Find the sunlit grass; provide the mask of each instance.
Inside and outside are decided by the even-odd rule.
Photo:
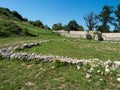
[[[72,65],[66,65],[62,64],[57,67],[55,66],[57,65],[61,63],[52,62],[50,63],[41,62],[38,64],[37,64],[34,62],[25,62],[14,60],[10,61],[6,60],[0,60],[0,73],[1,71],[0,78],[0,90],[17,90],[21,89],[30,90],[40,90],[49,89],[56,90],[60,89],[71,90],[75,89],[76,90],[99,90],[103,89],[118,90],[119,88],[119,84],[116,79],[116,77],[114,74],[112,75],[103,76],[99,75],[96,74],[96,70],[92,75],[93,75],[91,79],[87,79],[85,78],[86,72],[85,68],[88,69],[85,67],[84,67],[79,70],[77,70],[76,66]],[[103,81],[99,81],[102,77]],[[54,66],[56,67],[54,68],[52,67]]]
[[[120,55],[120,45],[118,44],[108,44],[100,42],[94,41],[95,42],[90,41],[86,41],[82,42],[81,41],[77,42],[70,40],[72,41],[55,41],[43,44],[39,45],[41,46],[34,47],[30,49],[27,50],[27,52],[32,53],[42,54],[46,54],[50,55],[49,54],[61,56],[65,56],[73,58],[82,59],[92,59],[97,58],[101,60],[110,60],[108,59],[115,61],[113,60],[118,60],[119,62],[120,58],[119,59]]]

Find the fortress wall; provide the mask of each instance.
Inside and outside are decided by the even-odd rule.
[[[86,36],[87,32],[85,31],[71,31],[68,33],[69,32],[62,30],[58,30],[60,31],[53,31],[59,33],[64,36],[70,37],[81,38],[86,38]],[[102,33],[102,36],[104,40],[120,40],[120,33]],[[88,33],[91,34],[89,35],[93,36],[93,32],[92,31]]]
[[[105,41],[106,40],[120,40],[120,33],[102,33],[102,35]]]

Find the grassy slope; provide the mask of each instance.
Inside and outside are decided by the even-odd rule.
[[[16,23],[21,29],[22,27],[23,32],[25,32],[25,30],[26,30],[31,33],[37,35],[37,37],[25,36],[23,36],[19,37],[21,36],[16,36],[7,38],[3,37],[5,38],[1,37],[0,38],[0,47],[8,46],[12,45],[16,45],[22,43],[28,42],[32,42],[41,40],[50,39],[55,39],[64,38],[62,37],[61,37],[57,34],[52,32],[52,31],[40,29],[40,28],[32,26],[32,25],[26,22],[21,22],[23,21],[19,22],[21,21],[8,20],[9,23],[10,21]],[[6,22],[8,21],[1,18],[0,19],[1,23],[2,21],[6,21]]]
[[[72,89],[79,90],[118,90],[120,89],[119,84],[120,86],[120,82],[117,81],[115,72],[111,73],[113,74],[103,75],[96,74],[97,70],[105,70],[98,67],[92,74],[92,78],[88,79],[85,78],[87,69],[89,69],[89,67],[88,66],[84,67],[79,70],[77,70],[77,67],[72,65],[58,65],[61,63],[57,63],[57,65],[55,62],[49,63],[39,62],[41,63],[32,62],[28,62],[13,60],[0,60],[0,73],[1,71],[0,78],[0,90],[16,90],[20,89],[31,90],[46,90],[44,89],[51,90],[74,90]],[[119,51],[120,47],[119,44],[108,44],[97,42],[86,41],[80,42],[73,42],[73,39],[68,39],[71,41],[63,41],[59,42],[59,41],[50,42],[46,44],[42,44],[41,46],[31,48],[31,49],[27,51],[30,52],[48,54],[53,54],[73,57],[84,58],[93,58],[90,56],[97,58],[97,57],[104,60],[109,59],[106,57],[113,58],[112,60],[119,60]],[[35,40],[37,40],[38,41],[42,39],[38,37],[36,38],[31,38],[27,37],[26,39],[22,38],[10,38],[13,39],[9,42],[14,41],[19,43],[22,42],[32,42]],[[98,53],[103,52],[105,53],[100,54]],[[98,46],[96,47],[92,47],[90,46],[92,46]],[[93,51],[91,52],[90,50],[94,50],[94,53]],[[53,69],[53,66],[55,66],[55,69]],[[96,48],[99,50],[97,51],[96,52]],[[61,37],[59,38],[56,39],[61,39]],[[101,82],[100,79],[103,79]]]

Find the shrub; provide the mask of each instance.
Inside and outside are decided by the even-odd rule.
[[[55,62],[55,67],[57,68],[65,66],[68,66],[68,63],[66,62],[64,62],[57,60]]]

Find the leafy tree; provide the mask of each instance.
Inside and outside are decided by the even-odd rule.
[[[22,16],[16,11],[12,11],[12,14],[17,18],[21,20],[24,20]]]
[[[63,28],[62,24],[60,23],[56,23],[58,24],[54,24],[52,27],[52,30],[62,30]]]
[[[69,30],[80,31],[84,31],[84,30],[83,26],[79,25],[75,20],[73,20],[69,21],[69,23],[67,25],[63,26],[65,28],[63,29],[69,32],[71,31]]]
[[[97,25],[97,30],[101,31],[102,32],[110,32],[110,31],[109,27],[110,29],[109,24],[113,23],[112,22],[113,18],[111,15],[113,12],[113,7],[109,6],[104,6],[102,10],[98,16],[99,17],[97,17],[102,25],[98,26]]]
[[[25,20],[23,21],[28,22],[28,19],[26,18],[23,19]]]
[[[117,8],[114,13],[115,13],[116,19],[115,18],[116,23],[114,24],[115,28],[114,32],[120,32],[120,3],[117,7]]]
[[[74,20],[72,20],[68,23],[67,28],[69,30],[73,30],[78,31],[78,26],[79,26],[77,22]]]
[[[44,29],[51,30],[51,29],[48,25],[44,25]]]
[[[77,31],[84,31],[84,30],[83,26],[79,25],[77,29],[79,30]]]
[[[12,16],[10,10],[8,8],[4,8],[0,7],[0,15],[1,13],[0,17],[2,15],[8,16],[10,18]]]
[[[36,20],[33,24],[33,25],[38,27],[43,28],[43,24],[40,20]]]
[[[89,30],[94,30],[95,26],[97,22],[96,21],[96,15],[92,12],[89,13],[85,16],[84,17],[85,22],[88,29]]]
[[[30,21],[28,22],[34,26],[42,28],[44,28],[44,27],[43,23],[39,20],[35,20],[37,21]]]

